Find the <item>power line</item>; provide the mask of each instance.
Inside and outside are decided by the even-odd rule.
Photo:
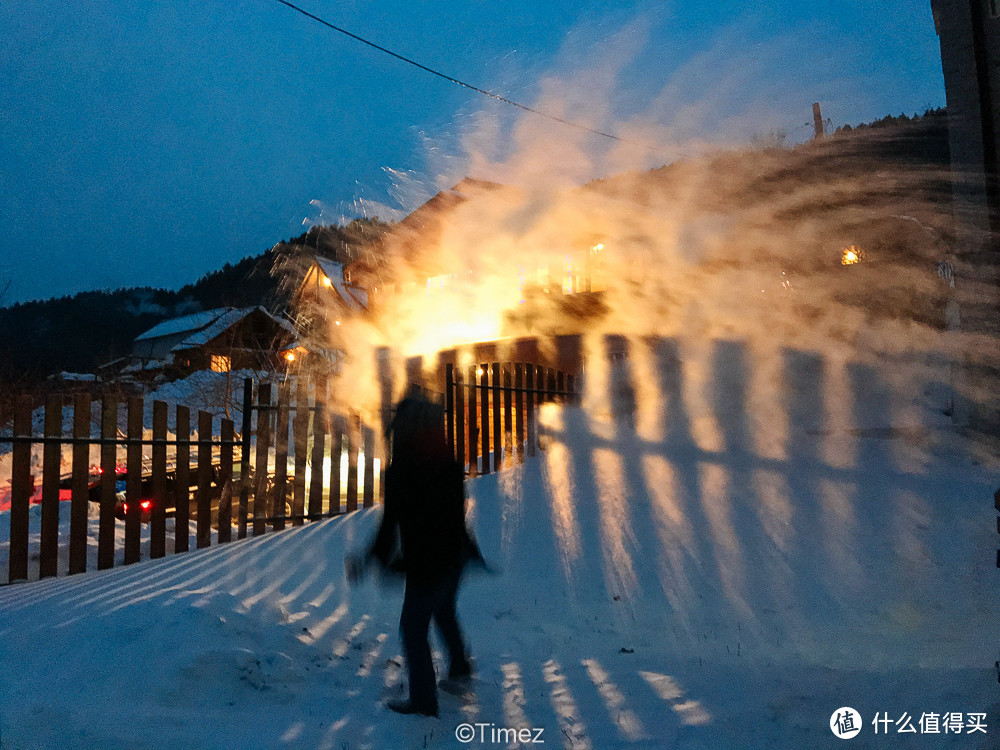
[[[625,139],[610,133],[592,128],[582,124],[565,119],[507,98],[495,93],[475,86],[424,65],[410,58],[395,52],[327,21],[286,0],[276,1],[327,27],[390,56],[449,82],[463,87],[495,100],[548,119],[589,133],[652,151],[660,150],[650,145]]]

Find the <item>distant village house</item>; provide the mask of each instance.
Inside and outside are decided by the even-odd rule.
[[[135,338],[129,356],[105,365],[102,369],[142,380],[182,377],[199,370],[222,372],[243,369],[272,371],[281,365],[280,351],[296,336],[291,323],[273,315],[260,306],[241,308],[219,308],[163,321]]]

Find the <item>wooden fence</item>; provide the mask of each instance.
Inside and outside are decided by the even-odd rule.
[[[534,455],[537,442],[537,406],[547,401],[576,402],[579,398],[575,377],[560,370],[529,363],[493,362],[468,367],[465,375],[451,363],[445,366],[445,399],[447,439],[457,459],[464,464],[468,475],[485,474],[503,469]]]
[[[137,562],[142,556],[143,526],[148,524],[148,557],[155,558],[189,549],[191,535],[199,548],[264,532],[374,505],[380,492],[380,447],[373,431],[355,415],[334,414],[325,409],[326,382],[291,379],[279,386],[244,382],[242,422],[238,433],[234,422],[199,410],[193,426],[189,407],[176,405],[171,416],[167,403],[155,400],[151,406],[151,430],[143,398],[128,398],[122,411],[116,398],[102,398],[99,420],[93,419],[91,394],[76,394],[72,399],[72,429],[63,431],[64,397],[56,395],[45,400],[43,434],[34,434],[31,397],[19,399],[14,409],[12,434],[0,436],[0,443],[12,444],[8,581],[29,580],[29,563],[37,559],[38,578],[85,572],[88,567],[88,547],[96,541],[96,569]],[[41,445],[40,493],[33,470],[32,453]],[[68,510],[70,531],[60,533],[60,520]],[[70,447],[69,471],[63,465],[63,446]],[[37,552],[28,556],[33,534],[37,542]],[[32,505],[41,505],[39,514],[31,514]],[[31,515],[40,523],[33,531]],[[172,533],[168,533],[168,518],[173,520]]]
[[[34,434],[30,397],[21,398],[14,408],[12,434],[0,436],[0,443],[12,444],[8,582],[27,580],[36,556],[38,578],[85,572],[94,561],[98,570],[141,560],[145,541],[149,559],[188,550],[192,536],[197,549],[271,531],[372,506],[381,499],[385,464],[383,431],[366,425],[356,414],[333,413],[327,380],[299,377],[276,384],[245,381],[241,424],[199,410],[193,423],[190,408],[153,401],[149,415],[142,397],[127,398],[121,410],[117,398],[102,398],[99,419],[92,415],[92,395],[83,392],[72,396],[72,429],[64,430],[64,396],[50,396],[45,403],[42,434]],[[574,376],[535,364],[494,362],[471,367],[465,376],[450,363],[446,367],[443,397],[448,441],[470,475],[491,473],[534,455],[537,438],[536,408],[545,401],[578,399]],[[41,446],[41,490],[37,493],[32,458],[35,447]],[[69,531],[60,528],[60,516],[69,510]],[[33,504],[41,507],[34,532],[31,521]],[[88,550],[95,545],[97,559],[88,563]],[[383,420],[391,416],[391,404],[383,404]],[[68,470],[64,469],[64,447],[69,447]],[[33,534],[37,542],[37,554],[30,554]]]

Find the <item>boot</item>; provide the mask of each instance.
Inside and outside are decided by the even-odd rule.
[[[398,713],[406,715],[415,714],[438,717],[438,710],[436,705],[421,705],[413,703],[410,699],[395,699],[387,701],[385,705],[391,710]]]

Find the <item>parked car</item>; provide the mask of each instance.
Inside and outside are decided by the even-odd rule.
[[[126,467],[119,465],[116,469],[114,485],[115,500],[114,513],[117,518],[124,520],[129,506],[126,501],[127,473]],[[153,504],[151,478],[143,477],[141,483],[140,501],[141,518],[144,523],[151,519]],[[88,499],[92,502],[100,504],[102,497],[103,476],[100,467],[93,467],[88,480]]]

